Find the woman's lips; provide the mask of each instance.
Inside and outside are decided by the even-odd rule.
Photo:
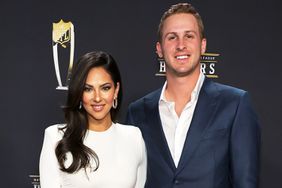
[[[97,112],[99,112],[103,110],[104,106],[105,105],[91,105],[93,110]]]

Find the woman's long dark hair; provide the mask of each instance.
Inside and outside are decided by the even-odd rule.
[[[83,107],[80,110],[80,102],[82,98],[83,93],[87,76],[89,72],[92,68],[99,67],[103,67],[111,77],[116,88],[118,82],[119,83],[118,104],[119,104],[116,109],[112,108],[110,112],[111,114],[112,121],[115,121],[118,110],[119,110],[122,98],[122,86],[120,73],[116,63],[112,56],[104,52],[99,51],[95,51],[86,54],[79,58],[78,62],[74,64],[70,82],[69,84],[67,100],[66,105],[63,107],[65,115],[66,126],[59,130],[64,132],[63,138],[59,142],[57,146],[55,151],[61,170],[68,173],[72,173],[77,171],[82,168],[86,169],[86,167],[90,166],[90,159],[93,158],[96,163],[95,171],[99,166],[99,161],[98,157],[94,151],[88,147],[83,144],[84,139],[88,128],[88,122],[87,113]],[[66,155],[69,151],[72,155],[73,161],[69,167],[65,167]]]

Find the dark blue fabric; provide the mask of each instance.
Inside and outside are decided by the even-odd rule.
[[[146,145],[148,160],[148,168],[146,188],[170,188],[174,187],[181,188],[254,188],[258,186],[260,138],[260,127],[255,113],[253,109],[247,92],[236,88],[216,83],[206,78],[200,92],[199,97],[188,133],[186,139],[178,167],[176,168],[169,150],[161,124],[158,106],[161,90],[161,88],[130,104],[127,115],[127,124],[131,124],[137,126],[141,129]]]

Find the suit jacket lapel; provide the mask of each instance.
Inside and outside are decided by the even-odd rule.
[[[216,110],[216,98],[218,94],[212,82],[206,78],[200,92],[198,100],[194,113],[189,130],[188,131],[182,153],[177,170],[177,173],[179,173],[190,159],[198,145],[205,130],[208,126]]]
[[[163,157],[166,162],[170,168],[171,168],[174,172],[176,168],[171,155],[170,152],[164,133],[161,123],[158,105],[161,92],[161,88],[157,93],[149,98],[146,98],[145,103],[145,114],[147,114],[146,120],[146,124],[149,126],[151,135],[152,135],[154,141],[153,144],[156,144],[156,148],[158,148],[160,153],[158,153],[159,157]]]

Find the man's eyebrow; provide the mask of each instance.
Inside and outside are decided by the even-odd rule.
[[[194,30],[188,30],[184,32],[187,33],[196,33],[194,34],[198,33]]]
[[[176,35],[177,35],[177,32],[169,32],[165,34],[164,37],[166,37],[171,34]]]
[[[173,35],[177,35],[177,32],[169,32],[165,34],[164,37],[166,37],[171,34]],[[187,30],[183,32],[186,33],[192,33],[196,34],[197,32],[194,30]]]

